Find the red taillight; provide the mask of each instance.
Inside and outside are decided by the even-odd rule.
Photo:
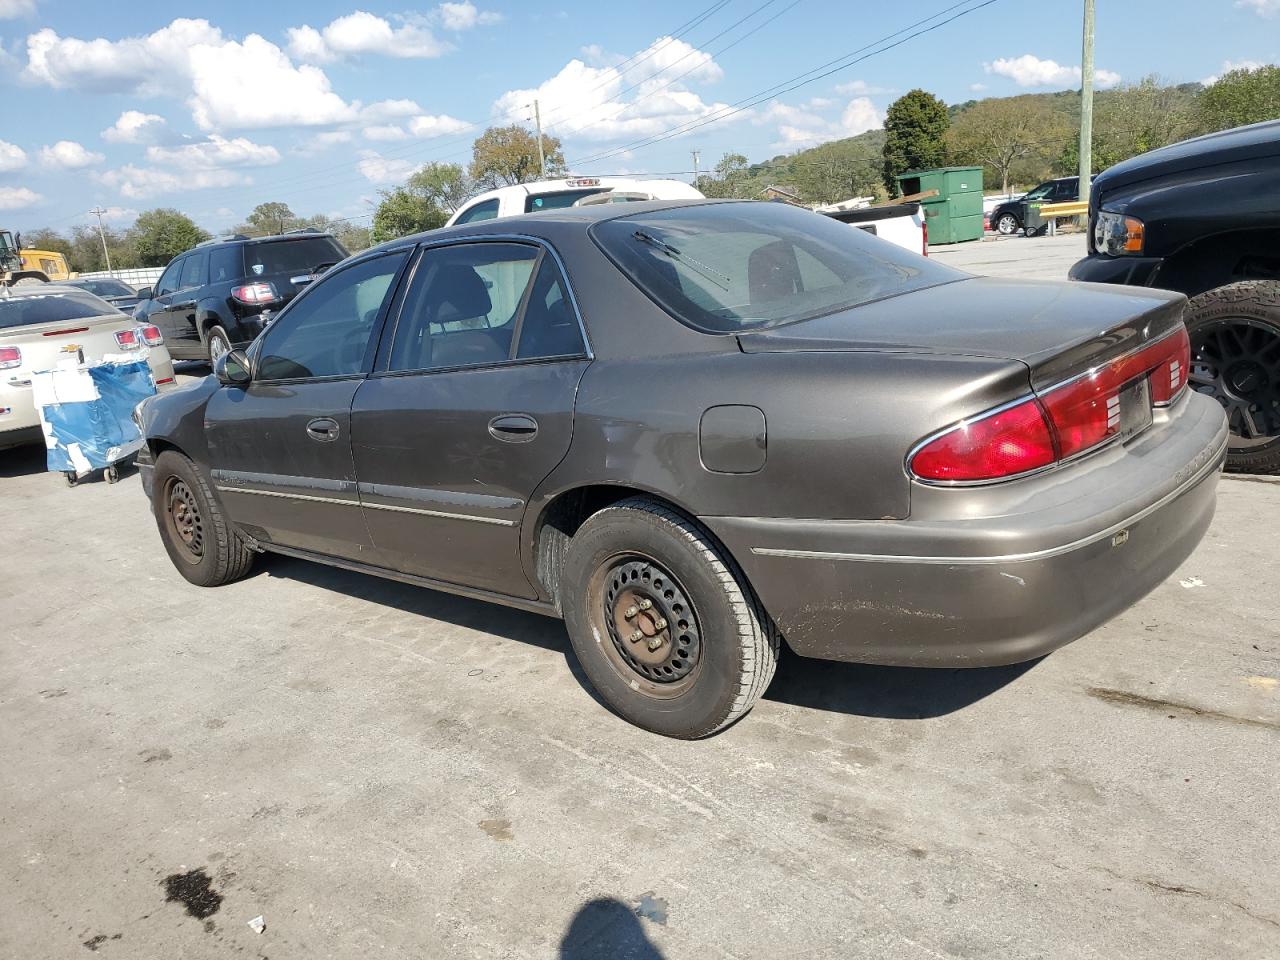
[[[1174,333],[1094,369],[1088,373],[1007,408],[958,425],[924,443],[908,460],[911,474],[926,481],[959,482],[987,481],[1012,477],[1085,452],[1117,436],[1121,428],[1121,392],[1144,376],[1149,379],[1151,403],[1159,407],[1173,403],[1185,389],[1190,359],[1189,337],[1181,325]]]
[[[1052,464],[1056,458],[1053,437],[1038,400],[1030,399],[972,422],[964,422],[928,442],[916,451],[910,462],[911,470],[919,479],[948,482],[988,480],[1017,475]]]
[[[927,221],[923,221],[922,217],[922,255],[928,257],[928,247],[929,243],[928,236],[928,230]]]
[[[134,329],[128,329],[115,332],[114,336],[117,343],[120,348],[126,350],[134,350],[139,349],[140,345],[137,333]]]
[[[18,347],[4,346],[0,348],[0,369],[5,369],[20,366],[22,362],[22,355],[21,351]]]
[[[154,325],[144,325],[138,328],[138,333],[144,343],[149,347],[157,347],[163,343],[163,339],[160,329]]]
[[[272,284],[268,282],[257,282],[250,284],[240,285],[232,288],[231,297],[244,304],[255,305],[273,302],[278,299],[276,292]]]

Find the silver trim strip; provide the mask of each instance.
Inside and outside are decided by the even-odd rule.
[[[245,487],[217,485],[218,492],[246,494],[347,506],[364,507],[381,510],[505,526],[515,526],[517,521],[511,520],[422,509],[364,502],[353,500],[244,488]]]
[[[753,555],[798,559],[944,565],[982,565],[1015,563],[1046,559],[1069,553],[1110,537],[1144,519],[1197,485],[1210,473],[1219,470],[1228,441],[1224,438],[1213,456],[1186,481],[1158,500],[1132,516],[1103,530],[1067,544],[1035,551],[995,556],[921,556],[830,552],[758,547],[750,548]]]

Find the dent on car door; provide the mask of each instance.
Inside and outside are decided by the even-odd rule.
[[[569,450],[576,388],[588,361],[581,326],[567,286],[552,254],[535,245],[510,242],[472,242],[427,248],[421,253],[377,372],[359,387],[352,410],[353,452],[365,516],[382,563],[410,573],[527,598],[537,595],[521,564],[520,525],[529,497]]]
[[[408,254],[400,251],[358,262],[327,277],[283,313],[257,348],[252,381],[247,387],[225,386],[207,401],[205,423],[214,483],[232,519],[259,540],[326,555],[369,560],[373,549],[361,515],[351,451],[351,401],[369,367],[385,309]]]

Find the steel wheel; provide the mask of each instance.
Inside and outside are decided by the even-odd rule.
[[[1265,445],[1280,436],[1280,335],[1269,325],[1247,318],[1227,318],[1195,330],[1192,344],[1192,367],[1189,379],[1194,389],[1219,401],[1226,410],[1231,434],[1231,450],[1247,450]]]
[[[612,641],[602,645],[613,669],[627,682],[648,696],[666,700],[681,695],[694,683],[700,668],[702,651],[700,625],[692,601],[678,580],[658,562],[642,555],[631,554],[614,557],[601,564],[591,582],[588,599],[597,628]]]
[[[204,554],[204,523],[195,495],[181,478],[171,477],[166,485],[164,498],[166,529],[171,541],[180,548],[179,553],[190,563],[199,563]]]

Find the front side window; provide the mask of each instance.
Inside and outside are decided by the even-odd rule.
[[[494,363],[510,359],[517,318],[540,251],[532,245],[512,243],[470,243],[425,249],[400,313],[390,359],[391,370],[415,370]]]
[[[457,225],[497,218],[499,209],[499,202],[497,197],[474,205],[464,210],[453,224]]]
[[[180,289],[188,289],[204,285],[208,260],[207,252],[189,255],[184,263],[180,285]]]
[[[1024,200],[1032,201],[1045,199],[1050,196],[1054,189],[1054,183],[1050,182],[1038,186],[1025,195]]]
[[[157,297],[170,294],[177,289],[182,269],[183,260],[179,259],[170,264],[157,282],[154,293]]]
[[[964,274],[877,239],[830,218],[787,205],[751,201],[679,207],[599,222],[590,234],[626,276],[679,321],[707,333],[729,333],[769,327],[848,309],[862,304],[963,278]]]
[[[319,281],[283,313],[265,336],[255,376],[258,381],[355,375],[362,372],[365,357],[381,308],[408,253],[398,252],[363,261]]]

